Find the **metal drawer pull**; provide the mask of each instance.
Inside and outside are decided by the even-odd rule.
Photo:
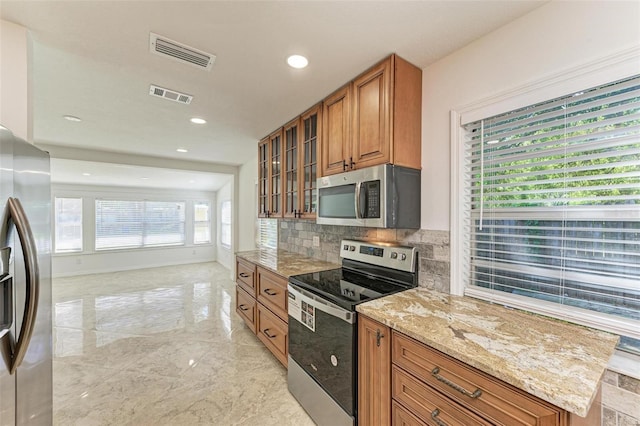
[[[241,310],[246,311],[250,308],[247,308],[245,304],[242,304],[238,306]]]
[[[379,329],[377,329],[376,336],[376,346],[380,347],[380,341],[384,336]]]
[[[432,376],[436,378],[439,381],[447,385],[461,393],[469,397],[474,399],[479,397],[482,395],[482,391],[479,387],[472,393],[468,391],[462,387],[458,385],[439,375],[440,370],[439,367],[435,367],[431,372]]]
[[[242,272],[243,273],[239,273],[239,276],[243,278],[248,278],[250,275],[246,273]]]
[[[278,336],[275,335],[272,335],[267,332],[271,329],[268,328],[266,329],[264,329],[263,332],[268,338],[272,339]]]
[[[264,289],[263,292],[270,296],[274,296],[278,294],[277,293],[272,291],[270,288],[266,288],[268,289]]]
[[[431,417],[434,422],[439,426],[447,426],[447,424],[438,418],[438,417],[440,413],[439,409],[436,408],[431,414]]]

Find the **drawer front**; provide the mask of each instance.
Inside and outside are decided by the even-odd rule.
[[[258,267],[257,270],[257,300],[268,308],[286,322],[288,322],[288,316],[287,279]]]
[[[392,404],[392,426],[427,426],[427,423],[423,422],[403,407],[394,401]]]
[[[257,336],[282,364],[287,368],[288,342],[288,328],[287,324],[258,302],[257,307]]]
[[[256,266],[249,262],[242,260],[244,259],[236,258],[236,282],[246,291],[255,298],[256,296],[256,291],[255,276]]]
[[[497,424],[510,426],[523,425],[558,424],[562,414],[560,409],[550,404],[538,399],[429,347],[406,336],[393,332],[392,353],[392,362],[479,415]]]
[[[238,285],[236,288],[236,311],[243,319],[247,325],[255,335],[256,331],[256,300]]]
[[[484,420],[479,417],[472,412],[446,398],[438,392],[396,366],[392,367],[392,396],[394,400],[406,407],[416,415],[421,420],[430,425],[439,425],[443,424],[450,425],[491,425],[491,423]]]

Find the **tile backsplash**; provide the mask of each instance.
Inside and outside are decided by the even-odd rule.
[[[280,219],[279,225],[278,248],[289,251],[302,254],[310,257],[335,263],[339,263],[340,241],[344,239],[352,239],[368,241],[391,242],[416,247],[418,251],[419,263],[418,267],[419,271],[418,278],[419,286],[449,293],[450,287],[450,274],[449,231],[410,230],[404,229],[383,229],[327,225],[321,225],[311,222],[296,220]],[[314,246],[313,241],[314,237],[319,237],[319,246]]]

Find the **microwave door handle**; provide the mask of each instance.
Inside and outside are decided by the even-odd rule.
[[[362,183],[357,181],[356,185],[355,194],[355,213],[356,219],[362,219],[362,217],[360,214],[360,201],[361,187]]]
[[[360,218],[366,218],[368,217],[367,213],[368,187],[365,183],[364,187],[361,182],[360,190],[358,195],[359,201],[359,214]]]

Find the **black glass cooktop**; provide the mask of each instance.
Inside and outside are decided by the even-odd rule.
[[[344,268],[329,270],[292,276],[288,279],[291,283],[320,296],[350,311],[354,311],[357,304],[416,286],[410,284],[406,285],[381,278],[375,277]]]

